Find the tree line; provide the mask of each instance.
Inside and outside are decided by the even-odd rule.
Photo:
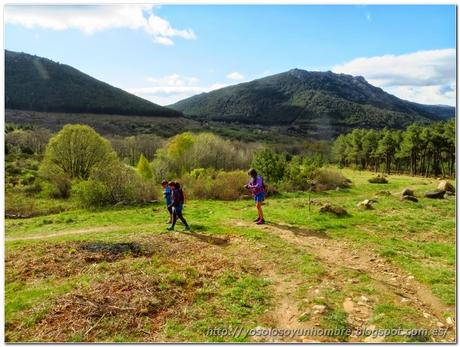
[[[433,123],[426,126],[414,123],[403,130],[391,130],[386,128],[382,130],[364,129],[355,129],[351,132],[337,137],[332,146],[332,158],[342,167],[350,167],[384,172],[388,174],[393,173],[407,173],[414,175],[455,176],[455,118],[447,121]]]

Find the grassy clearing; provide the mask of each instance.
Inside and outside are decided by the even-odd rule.
[[[366,275],[346,268],[335,269],[333,282],[328,268],[317,259],[314,253],[254,226],[242,227],[231,222],[237,220],[250,222],[256,214],[251,199],[232,202],[212,201],[189,201],[184,212],[195,233],[164,233],[167,217],[162,203],[133,207],[120,207],[90,211],[74,209],[56,214],[25,219],[6,219],[6,334],[8,341],[246,341],[247,337],[228,337],[206,336],[209,327],[241,326],[248,328],[259,326],[276,326],[276,322],[267,316],[277,306],[276,281],[280,279],[294,283],[297,289],[292,297],[301,314],[295,319],[306,324],[314,318],[314,314],[306,311],[314,304],[326,305],[327,309],[319,322],[321,327],[344,327],[350,324],[342,306],[345,299],[350,297],[357,305],[357,298],[365,294],[374,306],[369,324],[379,327],[422,327],[423,317],[411,307],[399,307],[392,297],[385,296],[375,282]],[[318,213],[319,205],[308,206],[308,193],[288,193],[267,200],[265,206],[266,218],[276,225],[287,224],[366,248],[387,259],[425,285],[447,305],[455,303],[455,197],[442,200],[423,199],[423,192],[437,187],[437,180],[404,176],[390,176],[388,184],[367,184],[373,173],[342,170],[353,182],[352,188],[311,194],[311,199],[344,207],[351,216],[342,218]],[[138,243],[142,252],[107,253],[84,250],[82,245],[99,243]],[[358,210],[355,203],[373,197],[381,190],[391,191],[391,196],[378,196],[373,210]],[[412,188],[420,199],[418,203],[400,201],[398,194],[406,187]],[[396,340],[413,341],[417,338],[400,337]],[[346,335],[336,340],[349,340]],[[312,296],[316,288],[321,292]]]

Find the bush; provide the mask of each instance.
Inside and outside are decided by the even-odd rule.
[[[156,187],[153,182],[144,182],[134,169],[119,162],[115,162],[108,167],[103,168],[99,167],[93,169],[88,180],[80,182],[74,186],[74,191],[83,206],[102,206],[120,203],[131,204],[145,202],[158,199],[159,195]]]
[[[24,193],[28,196],[32,196],[36,194],[41,192],[43,188],[42,187],[41,183],[37,180],[35,180],[34,183],[24,188]]]
[[[285,155],[277,153],[270,149],[265,149],[261,151],[256,153],[253,160],[252,165],[261,176],[268,182],[276,183],[280,181],[285,176],[286,160]]]
[[[248,175],[243,171],[232,171],[228,172],[222,171],[217,171],[213,169],[204,169],[200,168],[194,170],[189,174],[184,175],[182,182],[185,190],[186,190],[189,197],[195,199],[213,199],[230,201],[239,199],[249,192],[243,187],[249,180]]]
[[[351,185],[351,181],[347,178],[341,173],[337,171],[329,169],[320,169],[315,171],[314,175],[314,179],[316,182],[315,191],[321,191],[330,189],[334,189],[338,187],[343,188],[347,188]]]
[[[293,156],[286,166],[285,170],[285,174],[282,181],[277,186],[279,190],[286,191],[304,191],[309,189],[316,172],[323,164],[323,158],[319,155],[314,156]]]
[[[113,151],[109,142],[94,131],[91,127],[84,125],[75,125],[69,124],[64,126],[61,131],[51,138],[46,148],[45,156],[40,169],[41,174],[46,178],[51,179],[55,176],[59,176],[64,175],[72,179],[87,179],[92,169],[98,166],[105,167],[118,160],[114,151]]]
[[[66,175],[54,175],[53,177],[49,178],[48,183],[44,189],[48,196],[52,198],[59,198],[66,199],[70,197],[71,189],[72,188],[71,181]]]

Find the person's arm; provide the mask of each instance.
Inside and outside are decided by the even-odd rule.
[[[260,176],[258,176],[255,183],[252,187],[255,189],[260,188],[262,188],[263,184],[262,177]]]
[[[168,207],[172,207],[175,206],[175,195],[173,191],[171,194],[171,204],[168,205]]]

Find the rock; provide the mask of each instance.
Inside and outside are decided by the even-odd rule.
[[[401,304],[402,303],[410,302],[410,299],[404,298],[402,298],[401,300]]]
[[[454,324],[454,322],[452,318],[451,317],[447,317],[446,319],[446,323],[450,326],[453,326]]]
[[[388,183],[388,180],[384,177],[380,175],[377,176],[372,178],[367,181],[370,183],[384,184]]]
[[[381,343],[385,341],[385,336],[371,336],[373,335],[367,337],[362,341],[366,342],[371,343]]]
[[[401,195],[404,196],[415,196],[414,193],[414,191],[408,188],[406,188],[402,191]]]
[[[416,277],[412,276],[408,276],[407,278],[408,280],[412,280]]]
[[[343,308],[345,312],[349,314],[353,312],[354,306],[354,304],[351,298],[346,298],[344,302],[343,303]]]
[[[372,204],[376,202],[375,200],[366,199],[360,202],[356,205],[358,208],[367,209],[373,209],[373,208]]]
[[[378,196],[391,196],[391,192],[387,190],[383,190],[378,192],[375,194]]]
[[[408,195],[404,195],[400,197],[400,200],[403,201],[409,201],[418,202],[418,199],[414,196]]]
[[[348,212],[344,209],[341,207],[337,206],[333,206],[329,203],[327,203],[322,206],[321,207],[319,211],[322,213],[332,213],[339,217],[348,215]]]
[[[445,326],[443,323],[438,321],[436,324],[437,327],[440,328],[444,328]]]
[[[361,296],[360,299],[360,301],[364,302],[368,302],[370,300],[365,296]]]
[[[338,191],[340,191],[341,190],[339,186],[337,186],[335,190]]]
[[[437,190],[444,191],[448,191],[452,193],[455,193],[455,188],[450,182],[446,180],[442,180],[438,185]]]
[[[434,190],[436,191],[431,191],[425,192],[424,196],[428,198],[437,199],[443,199],[444,197],[445,191],[443,190]]]
[[[312,309],[314,312],[314,314],[321,314],[325,312],[326,308],[326,306],[324,305],[314,305],[312,308]]]
[[[423,312],[423,314],[424,318],[428,318],[427,319],[431,317],[431,315],[425,312]]]

